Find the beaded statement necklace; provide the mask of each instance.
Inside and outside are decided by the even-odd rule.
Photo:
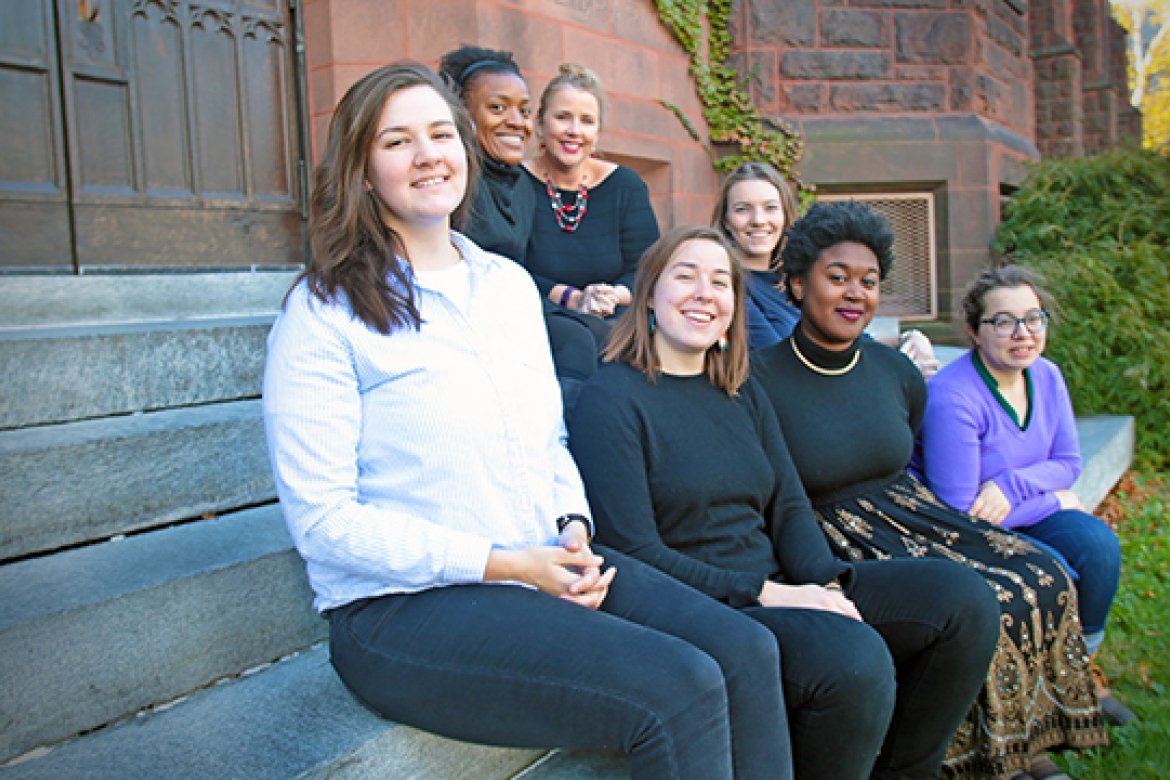
[[[578,190],[576,201],[571,205],[566,206],[563,202],[559,191],[554,186],[550,175],[545,177],[546,189],[556,221],[561,230],[571,233],[576,231],[587,212],[588,190],[583,181]]]
[[[803,354],[797,346],[795,338],[791,338],[790,343],[796,356],[803,365],[814,372],[822,375],[831,377],[844,375],[852,370],[858,363],[861,353],[860,349],[857,350],[848,364],[841,368],[835,369],[829,369],[819,366],[814,363]]]

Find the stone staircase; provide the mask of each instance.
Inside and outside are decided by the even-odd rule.
[[[229,273],[155,276],[0,277],[0,370],[5,378],[0,417],[0,778],[438,778],[564,780],[625,777],[625,760],[611,753],[500,749],[454,742],[389,722],[367,711],[344,689],[329,665],[325,622],[313,613],[302,563],[292,546],[274,496],[258,403],[266,333],[292,273]],[[1081,430],[1088,464],[1081,497],[1095,504],[1123,472],[1133,449],[1130,418],[1095,418]]]

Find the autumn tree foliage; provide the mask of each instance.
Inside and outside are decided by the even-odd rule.
[[[1128,32],[1131,97],[1131,104],[1140,109],[1143,115],[1144,143],[1148,148],[1170,148],[1170,0],[1112,0],[1113,12],[1118,21]]]

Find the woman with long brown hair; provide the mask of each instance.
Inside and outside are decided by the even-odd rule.
[[[292,538],[305,561],[317,609],[329,619],[331,662],[355,696],[383,716],[453,738],[502,746],[610,748],[626,752],[635,778],[790,777],[787,738],[780,717],[775,641],[757,624],[634,560],[592,544],[590,510],[566,444],[560,402],[534,284],[522,267],[482,249],[450,227],[465,209],[475,169],[471,127],[464,109],[432,72],[420,65],[396,64],[373,71],[349,89],[335,111],[324,156],[314,175],[310,217],[313,260],[290,292],[269,337],[263,394],[264,419],[277,490]]]

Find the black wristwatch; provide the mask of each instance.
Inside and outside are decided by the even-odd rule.
[[[586,529],[587,537],[592,542],[593,532],[592,524],[588,517],[577,513],[570,513],[556,517],[556,526],[559,533],[563,533],[566,527],[573,522],[581,522]]]

